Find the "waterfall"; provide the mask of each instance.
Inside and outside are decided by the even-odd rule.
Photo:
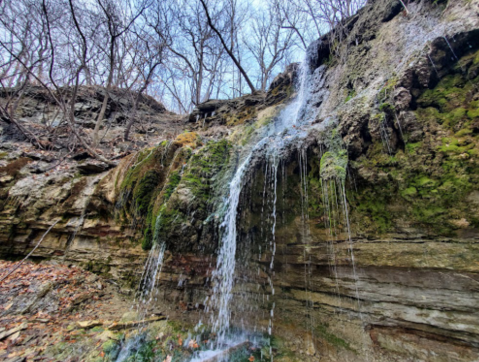
[[[154,306],[157,299],[158,290],[157,287],[157,281],[161,273],[166,247],[165,241],[159,241],[158,234],[158,230],[161,218],[161,213],[156,220],[154,238],[154,243],[148,255],[139,284],[137,289],[135,301],[133,302],[132,309],[136,310],[137,320],[140,322],[133,335],[126,344],[122,346],[121,350],[116,360],[118,362],[125,361],[133,352],[138,350],[144,340],[142,335],[145,330],[146,324],[145,320],[151,310]]]
[[[217,335],[217,345],[226,345],[238,342],[238,338],[228,335],[231,325],[231,306],[235,281],[237,236],[238,230],[237,222],[238,208],[241,192],[254,160],[263,156],[272,165],[270,170],[273,183],[274,193],[272,203],[272,216],[270,250],[272,254],[270,268],[272,272],[276,248],[275,232],[277,217],[276,212],[278,168],[282,153],[293,143],[307,135],[307,126],[311,124],[315,116],[315,110],[308,106],[310,95],[311,74],[309,64],[309,56],[307,52],[299,67],[296,83],[298,89],[296,97],[290,104],[285,107],[271,125],[264,128],[259,139],[243,157],[229,185],[224,217],[220,227],[221,235],[216,267],[212,275],[214,281],[213,294],[206,303],[210,312],[210,323]],[[271,336],[272,330],[272,320],[274,313],[274,304],[270,312],[270,319],[268,331]],[[268,281],[270,285],[272,295],[275,294],[271,276]],[[202,361],[201,356],[194,361]],[[198,326],[202,325],[201,320]]]
[[[215,286],[213,292],[212,303],[218,306],[219,311],[213,326],[218,334],[220,342],[224,341],[225,335],[229,328],[231,315],[230,306],[234,281],[234,275],[236,260],[236,250],[237,228],[236,222],[237,210],[242,186],[242,182],[252,156],[251,152],[238,169],[229,187],[229,196],[227,202],[227,210],[223,221],[221,227],[224,231],[221,242],[221,245],[217,259],[217,268],[213,273],[213,279],[217,279],[218,283]]]

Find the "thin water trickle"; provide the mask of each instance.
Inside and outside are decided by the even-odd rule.
[[[401,135],[402,140],[406,143],[405,137],[404,136],[401,124],[399,119],[397,115],[397,113],[395,113],[395,118]]]
[[[146,326],[146,320],[149,313],[151,313],[157,299],[158,291],[157,282],[161,274],[166,247],[166,243],[159,241],[158,235],[161,218],[161,213],[156,219],[153,245],[148,255],[137,290],[135,299],[131,308],[136,311],[136,318],[139,323],[135,331],[124,346],[123,345],[115,362],[121,362],[126,360],[132,353],[136,353],[141,346]]]
[[[437,76],[439,77],[439,73],[436,66],[431,57],[429,53],[427,53],[428,58],[430,61],[434,69]]]
[[[456,54],[449,41],[446,36],[443,36],[443,38],[446,42],[454,57],[456,61],[459,60],[459,59]]]
[[[380,132],[383,143],[385,146],[387,150],[389,155],[392,155],[392,150],[390,144],[390,135],[387,128],[386,123],[384,116],[380,124]]]

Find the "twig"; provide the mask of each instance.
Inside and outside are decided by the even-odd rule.
[[[404,0],[399,0],[403,6],[406,12],[406,15],[409,15],[409,11],[404,2],[402,1]]]
[[[0,284],[1,283],[15,271],[22,265],[25,260],[27,260],[38,247],[46,236],[50,231],[60,220],[58,220],[53,224],[48,228],[48,229],[43,235],[37,244],[31,252],[21,261],[4,277],[0,280]]]

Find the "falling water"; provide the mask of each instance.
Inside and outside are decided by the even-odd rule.
[[[272,203],[270,249],[271,254],[270,273],[272,275],[276,250],[275,232],[277,220],[276,210],[278,169],[281,152],[294,142],[307,135],[306,128],[311,123],[315,116],[314,109],[307,106],[310,96],[310,71],[308,58],[306,54],[299,68],[297,83],[299,83],[299,89],[295,100],[287,106],[271,124],[263,129],[258,141],[242,159],[229,185],[229,189],[223,221],[220,226],[221,236],[216,268],[212,275],[212,279],[215,283],[213,289],[213,295],[207,301],[207,309],[211,312],[210,323],[217,334],[217,346],[231,344],[233,337],[227,335],[231,326],[231,308],[235,278],[237,238],[237,216],[240,197],[245,181],[245,177],[251,169],[251,165],[262,155],[269,159],[270,167],[266,166],[266,172],[272,175],[273,198]],[[270,311],[268,332],[271,336],[272,331],[274,311],[274,302]],[[275,294],[271,275],[268,279],[271,295]],[[194,359],[201,362],[201,357]],[[202,325],[201,320],[197,327]],[[268,295],[265,300],[270,300]]]
[[[454,58],[451,59],[453,60],[455,59],[456,61],[459,60],[459,59],[456,54],[449,41],[446,36],[443,36],[443,38],[448,46],[452,53]]]
[[[434,69],[437,76],[439,77],[439,73],[436,66],[431,57],[429,53],[427,53],[428,58],[430,61]]]
[[[313,309],[314,305],[311,294],[311,282],[312,264],[309,252],[311,246],[310,243],[309,210],[308,212],[309,204],[308,179],[307,176],[308,171],[307,150],[305,147],[298,147],[298,161],[300,173],[301,212],[301,238],[303,250],[304,276],[304,287],[307,298],[306,302],[307,314],[309,314],[308,322],[311,336],[314,336],[314,327],[315,325],[313,317]],[[311,339],[312,348],[314,351],[314,346],[313,339]]]
[[[125,361],[134,351],[138,351],[142,344],[146,325],[146,319],[153,308],[157,299],[158,291],[157,282],[161,274],[166,247],[165,242],[158,241],[158,234],[161,218],[161,214],[157,217],[155,225],[154,243],[148,255],[138,287],[135,300],[132,306],[136,313],[139,324],[133,335],[122,348],[116,361],[119,362]]]
[[[398,126],[398,128],[400,132],[401,137],[404,142],[406,142],[406,140],[404,136],[401,124],[399,119],[397,115],[397,113],[395,113],[395,116],[396,122]]]
[[[383,117],[380,123],[380,133],[382,140],[383,144],[387,150],[389,155],[392,155],[392,152],[390,142],[390,135],[386,124],[386,120],[383,114]]]
[[[227,210],[223,221],[221,225],[223,232],[220,249],[217,259],[217,268],[213,273],[213,279],[217,279],[217,283],[214,287],[211,303],[218,307],[218,314],[214,322],[213,327],[217,332],[219,342],[224,342],[226,338],[226,334],[230,327],[230,322],[231,314],[230,307],[234,277],[235,266],[237,229],[236,220],[237,209],[241,191],[243,178],[248,168],[253,153],[250,153],[240,166],[237,171],[230,184],[229,191],[229,196],[227,200]]]

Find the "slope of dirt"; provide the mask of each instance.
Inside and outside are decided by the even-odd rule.
[[[131,305],[131,300],[119,293],[119,289],[110,281],[76,267],[56,264],[35,264],[27,261],[0,283],[0,361],[77,361],[84,360],[81,356],[85,353],[91,354],[93,349],[98,348],[98,357],[103,353],[102,345],[110,339],[114,339],[116,335],[112,333],[105,334],[104,325],[110,325],[119,320]],[[0,281],[18,264],[16,262],[0,261]]]

